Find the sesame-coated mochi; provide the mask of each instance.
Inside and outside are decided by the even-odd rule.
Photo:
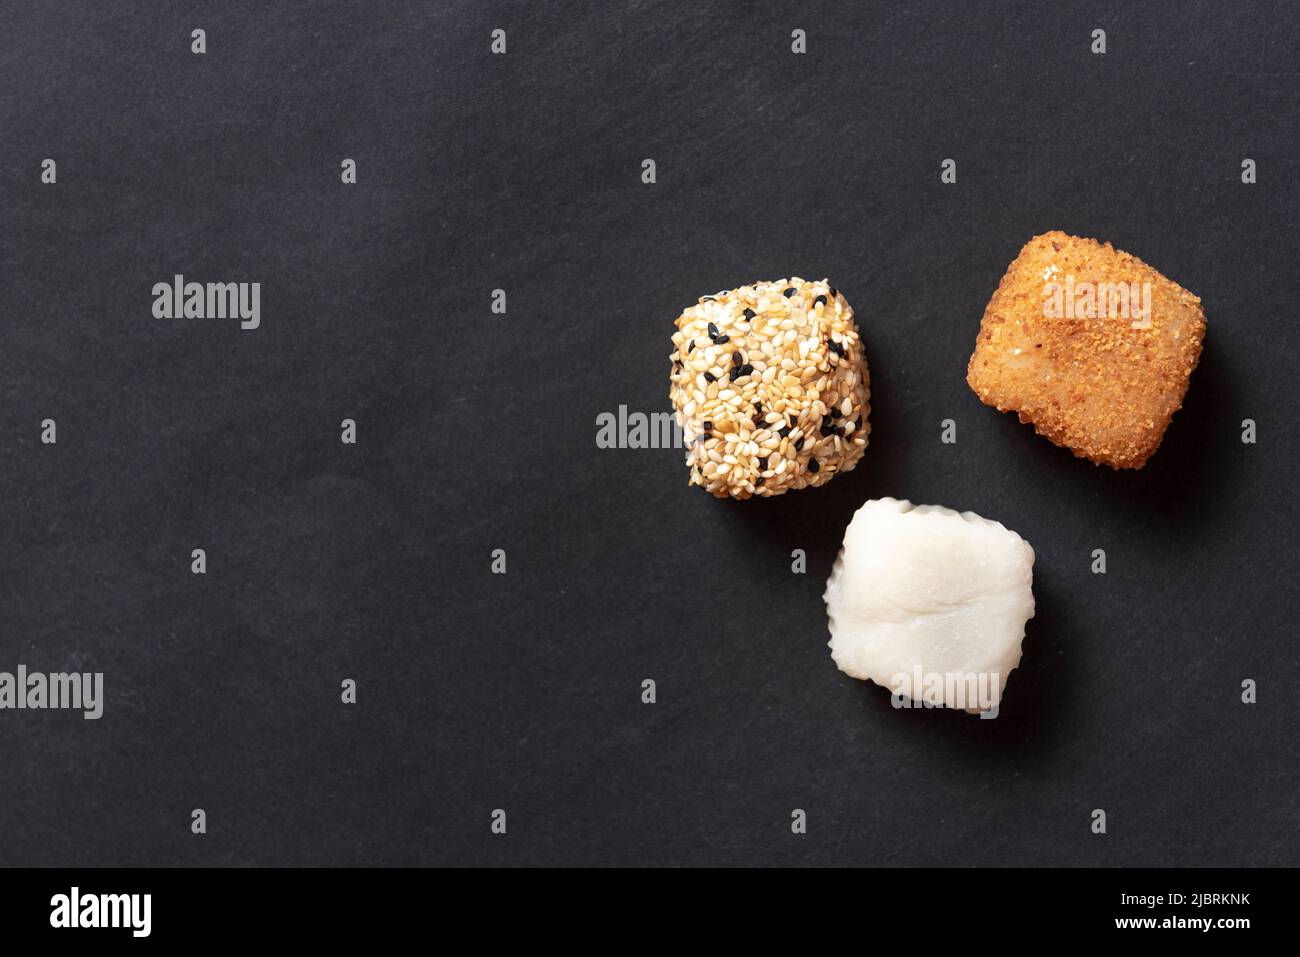
[[[795,279],[756,283],[702,298],[677,317],[669,394],[684,435],[690,484],[702,486],[716,497],[744,499],[824,484],[838,473],[852,469],[861,457],[869,439],[869,374],[851,307],[843,296],[826,282]]]

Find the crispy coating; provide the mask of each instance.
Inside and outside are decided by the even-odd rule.
[[[1179,409],[1202,348],[1206,322],[1199,298],[1135,257],[1094,240],[1054,231],[1031,238],[1008,268],[985,310],[966,381],[984,403],[1017,414],[1040,434],[1078,456],[1116,468],[1141,468],[1159,445],[1174,412]]]

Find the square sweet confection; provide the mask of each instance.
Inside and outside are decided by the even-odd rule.
[[[1174,412],[1181,407],[1191,373],[1199,361],[1206,324],[1199,298],[1137,258],[1098,241],[1054,231],[1031,238],[1011,264],[986,307],[966,381],[984,403],[1016,414],[1039,433],[1078,456],[1116,468],[1141,468],[1158,447]]]
[[[826,280],[808,281],[797,277],[751,284],[701,298],[677,317],[669,394],[686,442],[690,484],[699,485],[718,498],[768,497],[829,482],[835,475],[852,470],[862,457],[870,434],[870,393],[869,372],[853,311],[844,295]]]

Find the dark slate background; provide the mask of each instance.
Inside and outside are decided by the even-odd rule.
[[[1300,864],[1295,560],[1296,126],[1300,29],[1287,4],[868,4],[133,3],[4,3],[0,54],[0,492],[0,669],[105,671],[107,710],[98,723],[67,712],[0,712],[0,862],[7,864]],[[789,274],[832,278],[858,311],[873,375],[873,436],[864,462],[826,488],[750,503],[717,502],[687,485],[679,451],[597,450],[597,414],[665,409],[672,319],[702,293]],[[1051,227],[1113,241],[1203,297],[1210,332],[1185,405],[1147,469],[1121,474],[1080,461],[978,402],[963,380],[983,306],[1024,240]],[[865,498],[888,495],[976,511],[1018,530],[1037,549],[1035,616],[998,721],[940,712],[894,712],[886,691],[842,676],[830,660],[821,591],[846,523]],[[185,277],[263,283],[263,326],[151,318],[153,282]],[[509,54],[488,54],[493,27],[508,29]],[[192,548],[208,549],[208,576],[189,573]],[[359,421],[359,445],[339,443],[342,418]],[[38,182],[42,158],[58,160],[58,185]],[[508,810],[509,835],[490,835],[490,812]],[[958,160],[959,185],[940,185],[943,158]],[[342,158],[358,160],[359,184],[339,183]],[[508,575],[489,574],[491,549],[508,551]],[[1259,704],[1238,703],[1243,678],[1259,682]],[[793,28],[808,30],[809,54],[788,52]],[[58,446],[38,442],[45,417],[58,420]],[[1092,28],[1108,30],[1108,54],[1089,53]],[[1259,184],[1240,184],[1242,158],[1258,161]],[[809,834],[790,834],[791,809],[807,810]],[[1090,834],[1091,809],[1107,810],[1109,834]],[[495,287],[508,290],[508,316],[489,313]],[[808,574],[790,574],[791,549],[807,549]],[[338,701],[345,677],[359,681],[358,705]],[[644,677],[658,681],[659,704],[639,703]],[[1260,423],[1257,446],[1238,440],[1245,417]],[[208,811],[208,835],[188,829],[194,807]],[[1110,574],[1089,573],[1090,550],[1101,547]],[[194,27],[207,30],[208,54],[189,52]],[[959,443],[940,444],[940,420],[952,417]],[[645,157],[657,160],[658,184],[640,184]]]

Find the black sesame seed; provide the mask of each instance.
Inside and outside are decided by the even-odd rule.
[[[794,287],[790,287],[783,291],[783,295],[787,298],[791,297],[795,294],[796,290]]]
[[[756,313],[751,309],[746,308],[743,313],[746,320],[751,321],[756,317]]]
[[[716,377],[709,372],[705,372],[704,375],[706,381],[711,383],[716,381]]]
[[[842,414],[838,407],[833,407],[830,413],[830,417],[834,420],[840,418]]]
[[[741,367],[737,366],[732,368],[729,374],[729,381],[735,382],[740,375],[740,368]]]
[[[738,376],[745,376],[752,375],[754,371],[754,367],[750,364],[746,363],[739,367],[738,372]]]
[[[687,354],[689,355],[693,352],[694,344],[693,338],[688,344]]]
[[[761,472],[767,470],[768,466],[768,457],[764,456],[757,459],[758,466]]]
[[[733,365],[734,364],[738,366],[743,364],[743,357],[739,351],[733,351],[732,356]]]
[[[824,306],[827,302],[827,297],[824,295],[819,295],[814,301],[814,306],[819,304]]]
[[[712,428],[712,421],[705,421],[703,424],[704,431],[709,432]]]
[[[755,412],[755,416],[761,420],[764,414],[761,402],[755,404],[754,408]]]
[[[804,438],[802,435],[797,441],[796,439],[795,448],[796,451],[801,451],[804,444]]]
[[[719,345],[724,344],[730,341],[730,337],[727,335],[721,335],[713,340],[715,344]]]
[[[809,460],[808,466],[808,470],[814,474],[820,472],[820,466],[817,460],[814,458]]]
[[[829,436],[835,433],[835,426],[828,424],[823,424],[820,428],[820,434],[823,436]]]
[[[789,435],[791,431],[791,426],[787,424],[777,431],[778,435],[783,438]]]
[[[720,333],[717,327],[714,323],[710,322],[707,327],[708,335],[710,339],[716,340]]]
[[[755,487],[760,487],[764,484],[765,480],[764,476],[759,476],[755,482]]]
[[[829,350],[836,355],[842,357],[844,354],[844,349],[842,345],[834,341],[829,341],[828,346]]]

